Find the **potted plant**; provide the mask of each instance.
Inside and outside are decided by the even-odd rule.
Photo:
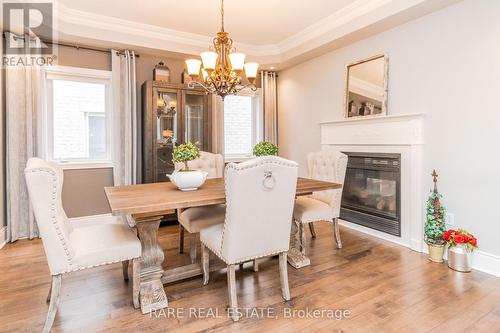
[[[276,145],[266,141],[261,141],[263,142],[260,142],[254,146],[253,151],[254,156],[258,157],[261,156],[277,156],[278,154],[278,148]]]
[[[450,229],[443,234],[443,240],[447,243],[448,247],[448,265],[451,269],[462,272],[471,272],[471,257],[472,253],[477,246],[477,239],[471,234],[465,230],[461,229],[456,230]]]
[[[424,229],[424,237],[425,241],[428,246],[429,256],[429,260],[436,262],[443,262],[443,258],[445,247],[445,242],[443,238],[443,234],[446,230],[444,221],[445,209],[440,202],[442,196],[437,190],[437,178],[438,176],[435,169],[432,174],[434,184],[434,188],[427,201],[426,214],[426,223]]]
[[[190,170],[188,164],[189,161],[199,158],[201,153],[199,148],[195,144],[188,142],[189,143],[182,144],[175,147],[172,154],[172,159],[173,163],[184,162],[184,169],[174,171],[171,175],[167,175],[172,182],[182,191],[188,191],[195,190],[204,183],[208,174],[207,172],[199,170]]]

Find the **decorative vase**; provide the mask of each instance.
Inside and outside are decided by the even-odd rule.
[[[205,182],[208,175],[208,172],[203,171],[199,170],[182,170],[178,171],[174,171],[171,175],[167,175],[171,181],[173,183],[177,186],[179,190],[184,191],[190,191],[197,190]]]
[[[442,245],[428,244],[429,256],[429,260],[439,263],[443,262],[443,259],[445,247],[446,246]]]
[[[452,246],[448,248],[448,266],[452,269],[461,272],[471,272],[471,260],[472,252],[468,250],[465,244],[457,244],[456,246]]]

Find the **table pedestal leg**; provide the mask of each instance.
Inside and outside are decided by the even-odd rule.
[[[290,239],[290,247],[287,256],[288,263],[293,267],[297,269],[310,265],[310,259],[301,251],[302,243],[302,239],[300,232],[301,228],[300,221],[293,220],[292,223]]]
[[[164,271],[162,265],[164,258],[164,254],[158,242],[158,231],[161,217],[149,217],[147,218],[137,218],[136,223],[138,234],[142,248],[141,264],[140,285],[140,300],[141,310],[143,314],[164,308],[168,306],[168,302],[161,279]]]

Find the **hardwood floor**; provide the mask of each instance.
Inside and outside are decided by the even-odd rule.
[[[388,242],[372,238],[345,228],[341,229],[343,249],[336,251],[330,223],[316,223],[317,239],[311,240],[308,232],[307,252],[311,259],[311,266],[298,270],[288,266],[291,300],[285,303],[281,297],[278,258],[260,260],[259,272],[253,272],[251,263],[245,264],[243,270],[236,268],[237,288],[239,307],[252,308],[251,317],[262,308],[270,307],[273,318],[243,318],[235,324],[226,314],[227,294],[226,271],[211,272],[209,285],[203,287],[202,276],[164,287],[169,300],[169,310],[157,312],[156,316],[144,315],[132,305],[132,282],[125,282],[122,277],[122,266],[118,264],[76,273],[63,277],[60,307],[53,328],[54,332],[261,332],[471,332],[500,332],[500,279],[480,272],[465,274],[452,271],[446,265],[428,262],[426,256]],[[0,252],[0,332],[39,332],[43,325],[48,306],[45,301],[50,286],[50,278],[41,240],[8,243]],[[168,266],[190,263],[189,254],[178,255],[178,241],[177,226],[160,228],[161,244],[165,250]],[[322,312],[326,316],[338,316],[341,311],[348,310],[351,314],[346,318],[306,318],[305,309],[339,310],[335,312]],[[283,318],[292,310],[304,310],[294,318]],[[188,315],[190,306],[198,317]]]

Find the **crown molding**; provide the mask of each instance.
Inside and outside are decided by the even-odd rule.
[[[139,45],[143,47],[164,49],[173,52],[198,54],[196,53],[206,50],[208,44],[212,42],[213,36],[203,35],[186,32],[122,19],[73,9],[61,3],[55,3],[55,8],[58,32],[67,35],[71,35],[95,39],[101,39],[109,33],[113,33],[119,42],[127,42],[133,45]],[[280,52],[276,45],[258,45],[238,43],[238,48],[250,55],[276,55]],[[168,47],[161,45],[148,42],[153,40],[165,42]]]
[[[277,45],[281,53],[289,51],[305,43],[326,33],[332,32],[340,27],[361,17],[366,14],[371,12],[384,5],[393,1],[394,0],[357,0],[330,15],[320,20],[299,32],[289,37]]]
[[[327,46],[331,49],[336,42],[345,41],[350,36],[363,29],[386,20],[393,20],[395,25],[394,17],[399,14],[407,20],[421,16],[462,0],[355,0],[355,1],[297,33],[276,44],[257,45],[241,43],[237,43],[238,49],[247,54],[249,58],[262,64],[283,64],[302,57],[308,54],[316,56],[319,50],[323,52],[328,51]],[[211,42],[213,37],[176,30],[73,9],[59,2],[55,2],[56,26],[60,36],[67,39],[76,38],[105,42],[111,45],[125,45],[130,48],[139,47],[183,54],[194,55],[204,51]],[[412,9],[413,15],[408,14]]]

